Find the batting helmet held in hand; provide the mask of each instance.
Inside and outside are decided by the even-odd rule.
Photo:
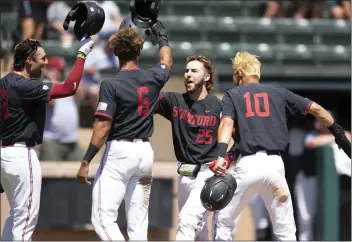
[[[209,211],[221,210],[227,206],[230,202],[237,187],[237,183],[234,177],[230,174],[226,174],[225,176],[213,176],[209,178],[205,181],[205,184],[202,189],[200,197],[203,207]]]
[[[85,36],[91,36],[97,34],[102,28],[104,24],[105,20],[105,13],[103,9],[100,5],[93,1],[87,1],[83,2],[80,2],[75,5],[68,14],[65,19],[63,24],[63,28],[67,31],[69,27],[69,23],[72,21],[75,21],[74,29],[74,33],[76,37],[79,41]]]

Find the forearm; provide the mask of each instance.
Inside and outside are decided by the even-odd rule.
[[[225,157],[226,152],[229,144],[232,137],[233,124],[233,120],[229,118],[224,118],[221,122],[219,127],[218,130],[218,156],[221,157]]]
[[[64,83],[54,83],[50,94],[48,98],[48,100],[66,97],[74,95],[80,83],[80,81],[82,77],[85,60],[80,57],[77,57],[76,61],[70,73]]]
[[[90,163],[91,161],[103,146],[105,142],[109,132],[111,125],[104,123],[106,122],[100,122],[99,120],[95,122],[95,126],[90,143],[85,155],[83,159],[84,162]]]
[[[308,113],[312,114],[314,116],[327,127],[331,126],[334,122],[334,118],[332,116],[328,111],[318,104],[314,102],[313,102],[308,111]]]
[[[171,49],[169,46],[164,46],[160,48],[159,53],[160,63],[166,64],[168,68],[171,69],[173,64],[173,61]]]

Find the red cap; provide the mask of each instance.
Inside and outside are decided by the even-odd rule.
[[[64,71],[66,68],[66,64],[64,58],[63,58],[59,56],[56,56],[48,58],[48,62],[46,66],[48,68],[54,68],[60,71]]]

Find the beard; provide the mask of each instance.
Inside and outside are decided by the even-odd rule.
[[[204,84],[204,82],[201,82],[197,83],[193,83],[189,84],[185,83],[185,86],[187,93],[193,93],[202,88]]]

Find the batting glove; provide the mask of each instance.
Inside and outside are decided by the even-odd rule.
[[[80,48],[79,48],[77,57],[79,57],[85,60],[87,56],[91,51],[93,47],[94,43],[94,42],[91,37],[83,37],[81,41],[80,42]]]

